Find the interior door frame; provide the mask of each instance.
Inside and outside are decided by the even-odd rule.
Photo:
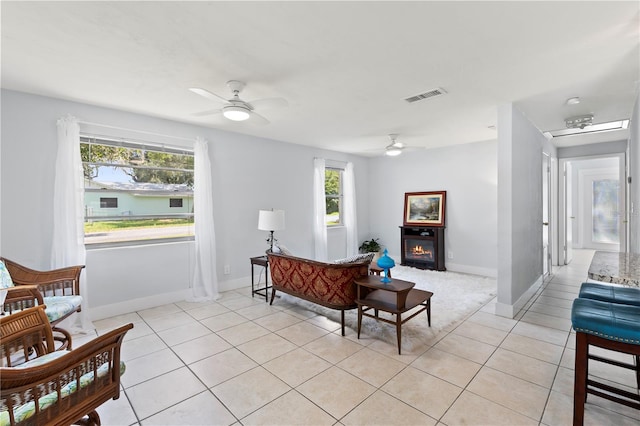
[[[571,224],[567,222],[566,216],[567,208],[567,178],[565,177],[566,163],[572,163],[577,161],[616,157],[618,158],[621,193],[619,198],[621,203],[620,210],[622,216],[620,223],[620,252],[628,252],[628,222],[627,199],[628,195],[627,164],[627,156],[625,152],[616,152],[606,154],[575,157],[560,158],[558,162],[558,170],[559,174],[558,185],[558,216],[560,219],[558,223],[558,265],[567,264],[570,260],[567,261],[567,252],[570,248],[565,249],[567,236],[566,231]],[[574,186],[578,184],[575,181]]]
[[[559,177],[558,182],[558,230],[557,239],[558,243],[557,258],[558,265],[565,265],[570,263],[572,259],[571,246],[573,240],[569,237],[572,227],[571,220],[568,216],[571,205],[569,198],[571,198],[571,176],[570,163],[577,159],[569,158],[561,158],[558,162]]]
[[[543,205],[542,227],[543,243],[542,247],[543,259],[543,277],[550,275],[552,267],[552,239],[551,226],[552,218],[551,214],[552,210],[551,201],[551,183],[552,179],[551,172],[551,157],[548,153],[542,152],[542,158],[543,176],[541,184],[542,185]],[[546,234],[546,247],[544,243],[544,237]]]

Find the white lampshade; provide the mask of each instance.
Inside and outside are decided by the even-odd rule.
[[[258,230],[270,231],[285,230],[285,214],[284,210],[260,210],[259,213]]]
[[[234,105],[230,105],[223,108],[223,115],[228,119],[234,121],[242,121],[247,120],[250,116],[249,110],[245,107]]]

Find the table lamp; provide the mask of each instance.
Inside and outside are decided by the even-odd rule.
[[[261,230],[270,232],[270,234],[266,241],[270,244],[270,250],[273,251],[273,244],[277,241],[274,237],[274,231],[281,230],[285,230],[285,219],[284,210],[275,210],[260,210],[259,213],[258,229]]]

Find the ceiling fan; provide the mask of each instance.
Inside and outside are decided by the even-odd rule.
[[[385,155],[390,156],[397,156],[401,154],[405,146],[402,142],[397,141],[398,134],[389,134],[390,144],[385,147]]]
[[[216,109],[200,112],[192,115],[199,116],[221,114],[226,118],[233,121],[244,121],[249,119],[256,124],[268,124],[269,120],[254,110],[259,109],[265,109],[281,107],[286,107],[289,103],[283,98],[267,98],[250,101],[244,101],[239,96],[246,83],[235,80],[231,80],[226,83],[232,93],[232,98],[228,99],[201,88],[189,88],[190,91],[217,103],[222,103],[222,106]]]

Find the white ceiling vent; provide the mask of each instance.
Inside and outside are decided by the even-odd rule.
[[[440,88],[436,88],[426,92],[413,96],[407,98],[404,100],[410,103],[416,102],[421,100],[433,97],[442,95],[447,93],[444,89]]]

